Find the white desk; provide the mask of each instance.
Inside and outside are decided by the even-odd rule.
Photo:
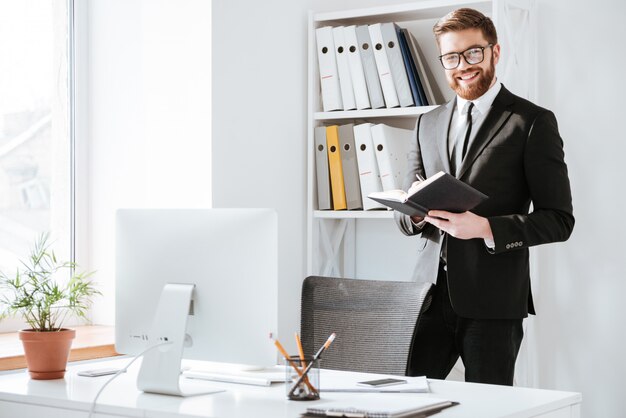
[[[343,400],[357,400],[361,397],[379,397],[432,396],[456,401],[461,403],[434,416],[438,418],[485,418],[506,417],[579,418],[581,397],[578,393],[464,383],[460,382],[430,380],[431,394],[376,394],[322,393],[322,400],[311,402],[286,401],[284,384],[276,384],[270,387],[262,387],[222,383],[204,382],[209,386],[226,388],[227,392],[188,398],[184,398],[142,393],[137,390],[135,384],[138,365],[134,364],[129,371],[112,382],[104,391],[98,401],[95,417],[101,418],[128,417],[175,418],[191,417],[250,418],[296,418],[311,405]],[[91,401],[101,386],[110,377],[89,378],[77,376],[76,371],[105,367],[119,367],[127,363],[129,359],[115,359],[92,363],[69,366],[65,379],[49,381],[33,381],[24,371],[0,376],[0,417],[39,418],[83,418],[87,416]]]

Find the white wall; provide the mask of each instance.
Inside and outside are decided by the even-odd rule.
[[[299,329],[300,287],[305,274],[306,204],[306,111],[308,9],[326,10],[377,5],[377,1],[299,1],[277,0],[258,2],[247,0],[223,0],[213,2],[213,150],[213,207],[271,207],[277,209],[279,225],[279,334],[284,345],[290,350],[296,348],[292,336]]]
[[[104,297],[97,300],[94,311],[94,323],[114,323],[114,274],[115,212],[116,208],[149,207],[211,207],[211,58],[211,2],[200,0],[91,0],[78,5],[86,13],[89,24],[79,35],[89,56],[78,70],[87,75],[83,85],[87,90],[88,122],[77,141],[90,144],[86,152],[90,164],[85,169],[88,180],[82,192],[89,194],[89,204],[80,214],[79,225],[87,225],[87,229],[78,232],[88,237],[91,268],[97,270],[96,279],[103,287]]]
[[[626,408],[623,379],[626,374],[624,359],[626,306],[623,301],[626,294],[626,267],[622,242],[626,234],[626,228],[622,219],[626,201],[623,170],[626,151],[626,136],[621,125],[624,118],[624,98],[626,88],[622,82],[626,59],[619,49],[626,36],[626,4],[617,0],[586,1],[582,0],[538,1],[540,22],[539,39],[539,103],[556,112],[564,143],[572,184],[576,224],[573,235],[567,243],[545,247],[541,254],[540,275],[534,283],[538,300],[538,315],[535,322],[537,333],[535,340],[539,372],[535,381],[540,387],[583,391],[583,417],[622,417]]]
[[[114,210],[119,207],[210,207],[212,186],[214,207],[243,206],[275,207],[279,213],[280,293],[280,334],[287,338],[298,327],[300,286],[305,269],[306,10],[327,10],[380,5],[383,1],[288,1],[214,0],[212,20],[209,1],[89,0],[88,9],[89,26],[83,40],[87,42],[88,127],[85,136],[90,143],[87,187],[91,203],[85,211],[91,229],[82,232],[92,241],[90,265],[95,269],[110,302],[113,290]],[[623,360],[626,281],[622,240],[626,233],[620,209],[626,206],[626,198],[621,185],[625,136],[620,126],[625,88],[621,76],[626,63],[620,41],[626,38],[626,6],[619,0],[538,0],[540,25],[538,103],[555,111],[559,122],[571,175],[577,224],[569,242],[541,248],[535,261],[538,272],[533,281],[539,315],[533,321],[534,332],[528,341],[536,368],[531,381],[538,387],[582,391],[584,417],[619,417],[626,408],[622,380],[626,372]],[[95,311],[96,322],[112,322],[114,305],[100,302]],[[211,70],[213,74],[213,124],[211,153]],[[213,68],[211,64],[211,20],[213,27]]]
[[[574,233],[567,243],[546,246],[537,251],[535,262],[538,273],[533,279],[538,313],[528,340],[531,363],[534,367],[527,380],[539,387],[583,392],[583,417],[621,417],[626,407],[622,379],[625,375],[623,348],[626,342],[624,334],[626,278],[621,241],[626,234],[620,211],[626,204],[622,182],[623,155],[626,151],[625,136],[619,125],[626,89],[621,77],[626,61],[620,47],[626,36],[624,20],[626,7],[620,0],[538,0],[539,30],[539,70],[538,103],[554,111],[559,121],[572,181],[576,225]],[[213,5],[213,202],[216,207],[241,206],[275,206],[279,215],[280,333],[285,341],[298,328],[300,287],[305,269],[305,210],[307,26],[306,11],[357,8],[405,1],[304,1],[276,0],[261,2],[246,0],[215,1]]]

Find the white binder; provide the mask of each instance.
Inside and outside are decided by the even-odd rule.
[[[373,24],[368,27],[370,33],[376,65],[381,85],[386,106],[388,108],[398,107],[400,105],[393,79],[381,30],[381,23]]]
[[[338,127],[340,150],[347,206],[347,210],[363,209],[363,202],[359,179],[359,171],[357,157],[355,148],[354,129],[354,124],[342,125]]]
[[[348,58],[348,65],[350,70],[357,110],[368,109],[371,107],[361,58],[356,33],[356,26],[352,25],[344,28],[344,34],[346,51]]]
[[[323,111],[343,110],[343,104],[340,89],[340,85],[334,49],[334,44],[332,32],[332,27],[324,27],[316,29],[317,54],[318,58],[323,107]]]
[[[347,52],[343,26],[342,26],[332,28],[334,44],[335,48],[334,48],[338,71],[343,105],[343,110],[352,110],[356,109],[356,104],[351,74],[348,62],[348,54]]]
[[[387,209],[384,205],[366,197],[371,193],[383,191],[371,131],[372,123],[364,123],[359,125],[354,125],[354,135],[359,173],[359,178],[361,189],[364,210],[379,209]]]
[[[385,104],[377,69],[371,40],[368,27],[367,25],[356,26],[356,34],[365,77],[367,86],[368,94],[372,110],[373,109],[385,108]]]
[[[394,23],[383,23],[381,26],[381,31],[384,42],[390,68],[400,106],[405,107],[414,106],[415,104],[410,87],[402,53],[400,49],[400,44],[397,35],[398,26]]]
[[[329,170],[326,137],[326,126],[319,126],[314,129],[315,149],[316,176],[318,203],[318,210],[331,210],[332,206],[330,186]]]
[[[376,156],[382,183],[383,191],[401,189],[406,171],[408,155],[410,147],[410,143],[414,134],[413,130],[397,128],[382,124],[376,124],[371,129],[373,142],[376,150]]]

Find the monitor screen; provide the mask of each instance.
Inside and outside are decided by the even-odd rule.
[[[122,209],[117,212],[116,229],[116,350],[123,354],[138,354],[152,343],[150,333],[162,290],[167,283],[194,285],[193,299],[186,325],[187,343],[182,356],[189,359],[263,366],[276,364],[276,351],[268,336],[277,330],[277,215],[272,209]]]

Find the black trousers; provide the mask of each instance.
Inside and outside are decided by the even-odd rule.
[[[513,385],[515,363],[523,336],[522,319],[474,319],[458,317],[452,308],[448,291],[447,274],[441,265],[439,271],[437,283],[431,290],[432,300],[429,307],[420,315],[417,330],[414,336],[407,374],[411,376],[426,376],[430,378],[445,379],[460,356],[465,367],[465,381],[472,382],[506,385]]]

